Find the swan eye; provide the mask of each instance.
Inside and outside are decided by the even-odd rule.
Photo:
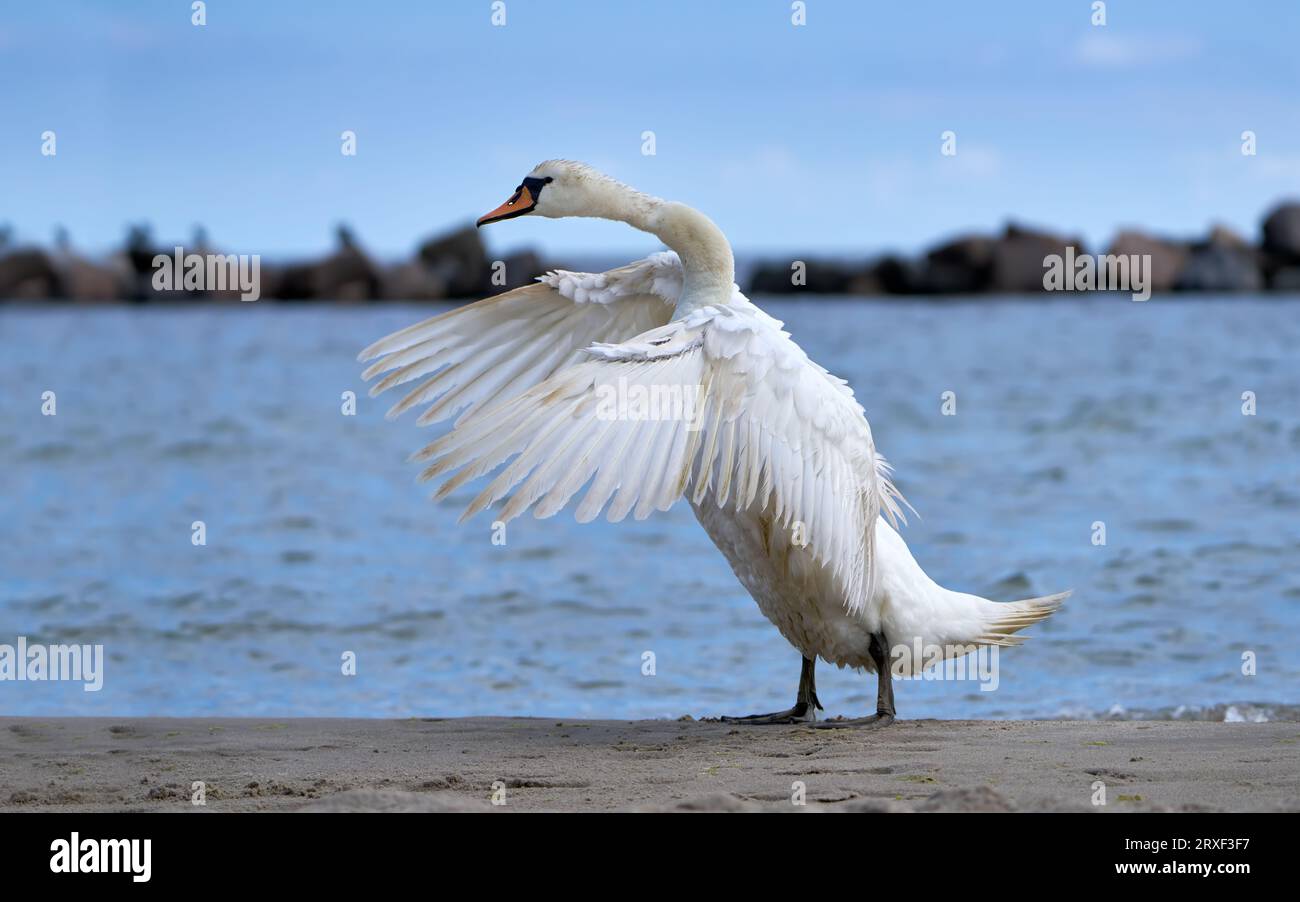
[[[523,180],[520,190],[527,188],[535,203],[539,196],[544,186],[552,182],[554,178],[549,177],[541,178],[528,177]]]

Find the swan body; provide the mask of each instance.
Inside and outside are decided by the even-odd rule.
[[[388,336],[363,351],[367,379],[384,374],[370,394],[421,380],[389,411],[390,418],[423,404],[420,426],[455,417],[454,428],[415,454],[425,480],[448,477],[434,497],[442,498],[476,478],[495,473],[461,519],[505,499],[497,518],[505,522],[531,508],[538,518],[556,514],[586,487],[575,514],[584,523],[604,511],[611,522],[667,509],[683,495],[760,609],[805,659],[798,700],[792,711],[751,717],[756,723],[815,720],[815,659],[879,673],[878,725],[891,721],[894,711],[886,649],[917,642],[953,648],[1020,644],[1015,632],[1055,611],[1064,595],[1003,604],[941,588],[924,574],[897,531],[903,503],[852,389],[810,359],[778,322],[750,302],[735,286],[732,249],[715,223],[693,208],[641,194],[579,163],[551,160],[534,169],[509,201],[480,220],[480,225],[521,215],[592,216],[618,220],[655,235],[673,250],[603,273],[550,272],[531,285],[451,311]],[[691,415],[657,416],[605,404],[616,385],[630,397],[690,396]]]

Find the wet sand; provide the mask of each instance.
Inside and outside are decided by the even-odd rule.
[[[1300,810],[1300,723],[902,721],[882,730],[746,727],[694,721],[596,721],[502,718],[379,720],[341,719],[0,718],[0,811],[227,811],[260,810],[351,811],[596,811],[605,810],[1002,811]],[[194,781],[205,784],[206,805],[191,803]],[[1092,805],[1097,781],[1105,783],[1106,805]],[[794,804],[801,783],[806,805]]]

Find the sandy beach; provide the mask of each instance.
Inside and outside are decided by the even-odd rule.
[[[1300,730],[1298,723],[902,721],[883,731],[816,730],[805,727],[745,727],[687,720],[601,721],[501,718],[380,720],[338,719],[0,718],[0,811],[602,811],[606,810],[837,811],[1248,811],[1300,809],[1300,783],[1294,773]],[[191,802],[193,782],[204,783],[206,805]],[[1092,805],[1096,782],[1106,783],[1106,805]],[[802,782],[806,805],[791,802]]]

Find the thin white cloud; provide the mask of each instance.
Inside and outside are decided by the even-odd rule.
[[[1198,39],[1172,35],[1143,35],[1114,33],[1100,26],[1085,32],[1073,48],[1072,59],[1077,65],[1098,69],[1128,69],[1173,63],[1195,58],[1202,50]]]
[[[133,51],[152,49],[162,44],[161,36],[154,26],[138,24],[134,22],[122,19],[115,19],[108,22],[107,33],[108,42],[114,47],[122,50]]]
[[[866,161],[866,187],[871,196],[881,201],[918,196],[942,186],[947,191],[954,182],[969,183],[995,179],[1003,172],[1003,156],[995,147],[962,141],[959,134],[956,156],[945,156],[940,153],[937,137],[932,154],[928,153],[923,157],[876,157]]]
[[[768,145],[756,149],[748,155],[728,161],[722,168],[721,177],[732,184],[752,184],[756,181],[769,180],[805,180],[811,175],[809,171],[787,147]]]

